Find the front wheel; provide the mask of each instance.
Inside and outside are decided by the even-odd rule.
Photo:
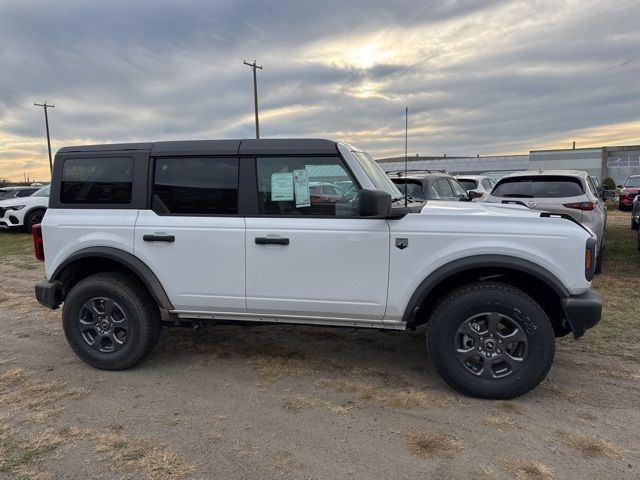
[[[553,362],[555,351],[555,337],[551,323],[542,308],[527,293],[508,285],[495,282],[477,282],[462,287],[452,292],[437,305],[428,323],[427,344],[429,355],[438,373],[452,387],[469,396],[492,399],[510,399],[525,394],[539,384],[545,377]]]
[[[90,365],[100,369],[111,370],[119,370],[131,367],[149,353],[157,343],[160,335],[161,322],[159,309],[143,286],[134,278],[121,272],[103,272],[83,279],[71,289],[65,300],[63,310],[63,327],[68,342],[79,357]]]
[[[42,223],[43,217],[44,219],[45,210],[34,210],[29,212],[25,218],[24,224],[25,230],[26,228],[27,233],[32,234],[32,229],[34,225]]]

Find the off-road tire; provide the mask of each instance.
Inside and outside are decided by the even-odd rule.
[[[65,335],[71,347],[82,360],[95,368],[107,370],[122,370],[133,366],[151,352],[159,340],[161,329],[161,321],[159,308],[146,290],[137,279],[125,273],[119,272],[103,272],[88,277],[75,284],[65,299],[62,316]],[[111,298],[127,316],[128,328],[126,342],[119,350],[105,353],[97,350],[86,342],[80,330],[80,317],[83,307],[87,302],[96,297]]]
[[[553,327],[543,309],[526,293],[509,285],[497,282],[474,282],[454,290],[437,304],[427,325],[427,347],[430,358],[436,370],[445,382],[457,390],[469,396],[488,399],[511,399],[527,393],[541,382],[547,374],[553,362],[555,351],[555,339]],[[485,312],[493,312],[509,316],[521,324],[527,344],[527,353],[520,368],[503,378],[484,379],[468,370],[459,359],[456,353],[455,343],[459,329],[469,318]]]

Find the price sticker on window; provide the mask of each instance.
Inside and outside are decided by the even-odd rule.
[[[273,173],[271,176],[271,202],[284,201],[294,201],[294,195],[293,172],[287,172],[285,173]]]
[[[294,186],[296,207],[307,207],[311,205],[310,200],[310,194],[308,176],[306,169],[301,169],[299,170],[293,170],[293,176]]]

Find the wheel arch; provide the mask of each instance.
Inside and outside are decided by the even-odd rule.
[[[61,285],[60,300],[64,300],[70,289],[81,280],[92,274],[104,271],[124,271],[137,278],[147,290],[159,307],[168,310],[172,310],[173,306],[159,280],[150,268],[143,262],[132,254],[120,249],[111,247],[88,247],[78,251],[71,255],[56,267],[49,281],[57,282]]]
[[[519,288],[534,298],[545,311],[552,323],[557,337],[568,333],[572,330],[566,321],[560,298],[570,297],[570,292],[555,275],[543,267],[527,260],[506,255],[476,255],[456,260],[436,269],[421,282],[411,296],[403,315],[403,322],[411,328],[427,322],[432,311],[439,299],[452,290],[470,282],[486,280],[496,280]]]

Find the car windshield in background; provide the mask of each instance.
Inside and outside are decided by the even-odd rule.
[[[401,192],[414,198],[424,199],[424,195],[421,182],[416,180],[402,179],[393,179],[393,181]]]
[[[467,190],[471,190],[475,189],[479,186],[478,185],[477,181],[469,179],[458,179],[458,182]]]
[[[640,187],[640,176],[636,176],[628,178],[624,185],[624,187]]]
[[[534,177],[517,177],[501,179],[492,192],[492,196],[502,197],[525,198],[559,198],[579,196],[584,194],[581,182],[576,178],[561,176],[538,176]]]
[[[376,188],[377,189],[382,190],[390,194],[394,200],[402,198],[403,196],[399,190],[375,161],[366,153],[358,151],[352,151],[353,154],[362,168],[368,176]]]

